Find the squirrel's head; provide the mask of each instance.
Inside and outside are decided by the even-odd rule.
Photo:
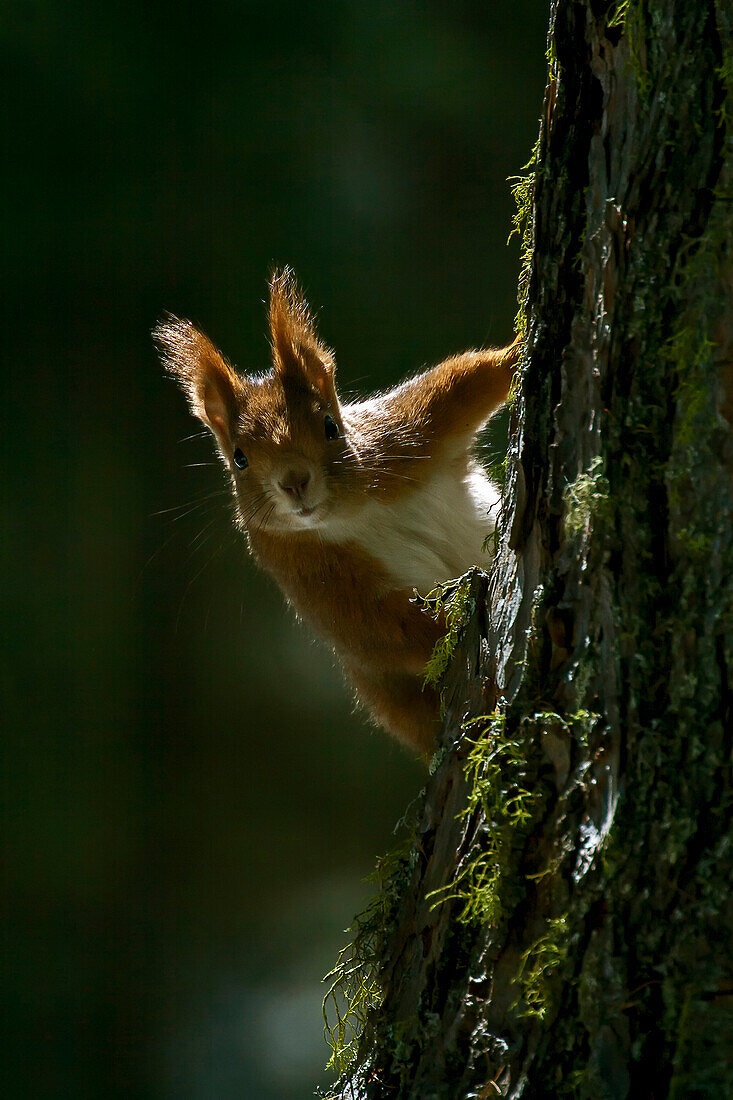
[[[272,370],[259,376],[241,376],[208,339],[188,321],[171,318],[160,324],[154,332],[166,368],[181,384],[192,412],[214,433],[222,459],[231,473],[240,524],[251,531],[263,528],[292,532],[317,528],[354,489],[354,452],[345,427],[334,380],[335,368],[333,353],[318,340],[311,314],[290,269],[274,273],[270,283],[269,321],[273,359]]]

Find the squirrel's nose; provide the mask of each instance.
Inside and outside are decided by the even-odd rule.
[[[305,471],[290,471],[280,482],[280,486],[289,497],[294,500],[301,499],[310,481],[310,472]]]

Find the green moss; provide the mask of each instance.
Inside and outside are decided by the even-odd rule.
[[[582,708],[567,717],[574,737],[578,744],[585,748],[588,746],[589,737],[592,730],[601,717],[599,713],[593,712]]]
[[[612,9],[607,25],[609,29],[616,28],[621,28],[627,38],[632,67],[637,81],[637,88],[640,98],[644,99],[648,96],[651,86],[645,55],[645,25],[643,8],[639,0],[619,0]]]
[[[529,286],[533,245],[533,204],[536,174],[539,152],[539,137],[529,160],[522,168],[522,174],[510,178],[512,196],[514,200],[516,209],[512,219],[512,228],[507,241],[517,234],[520,241],[520,270],[517,293],[518,309],[515,320],[516,331],[522,337],[526,336],[527,322],[526,305]]]
[[[429,593],[424,602],[424,609],[438,619],[442,613],[445,617],[446,633],[436,644],[424,672],[423,686],[439,684],[448,668],[466,620],[474,610],[473,603],[469,597],[470,584],[466,578],[461,579],[438,586]]]
[[[630,4],[630,0],[620,0],[620,2],[616,4],[608,23],[608,27],[616,27],[623,26],[625,21]]]
[[[498,712],[475,719],[463,728],[467,731],[473,729],[479,731],[466,758],[465,773],[469,788],[466,804],[459,817],[473,818],[479,831],[475,853],[468,858],[452,881],[429,895],[434,907],[449,901],[462,902],[457,919],[463,923],[475,922],[496,927],[501,921],[504,908],[503,891],[516,849],[529,828],[542,801],[542,791],[527,782],[527,758],[525,738],[508,736],[505,715]]]
[[[548,66],[549,77],[551,80],[556,73],[559,66],[559,61],[557,57],[556,47],[554,37],[551,37],[548,44],[545,55]]]
[[[630,57],[637,83],[637,90],[641,101],[648,101],[651,90],[651,79],[646,60],[646,25],[641,3],[637,2],[627,4],[625,14],[625,31],[628,38]]]
[[[554,1007],[556,980],[567,957],[570,943],[567,916],[562,916],[548,922],[545,931],[522,956],[517,978],[522,993],[513,1007],[520,1009],[520,1016],[543,1019],[549,1010]]]

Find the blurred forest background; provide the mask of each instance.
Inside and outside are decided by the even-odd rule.
[[[245,371],[268,366],[263,299],[271,264],[292,263],[319,313],[322,336],[337,352],[342,390],[365,393],[466,346],[511,340],[519,249],[505,246],[513,207],[507,177],[522,170],[535,139],[545,72],[546,0],[484,1],[258,2],[85,4],[30,0],[5,6],[0,25],[3,76],[4,428],[2,434],[3,771],[4,921],[4,1097],[301,1100],[324,1082],[320,979],[335,960],[346,927],[369,893],[363,880],[392,840],[392,827],[422,785],[422,771],[405,753],[355,715],[332,659],[286,611],[279,593],[253,566],[231,527],[223,477],[175,387],[162,376],[148,333],[164,309],[194,318]]]

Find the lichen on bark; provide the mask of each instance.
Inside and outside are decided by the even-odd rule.
[[[443,685],[446,713],[443,748],[427,784],[413,846],[381,932],[374,964],[380,1002],[367,1016],[356,1054],[333,1095],[420,1100],[492,1096],[671,1097],[733,1095],[730,1053],[733,991],[733,780],[733,496],[730,142],[731,16],[715,0],[633,0],[623,5],[576,0],[552,3],[548,53],[550,69],[531,190],[531,246],[522,305],[526,349],[520,389],[514,401],[502,518],[491,577],[475,572],[465,582],[472,613],[459,634]]]

